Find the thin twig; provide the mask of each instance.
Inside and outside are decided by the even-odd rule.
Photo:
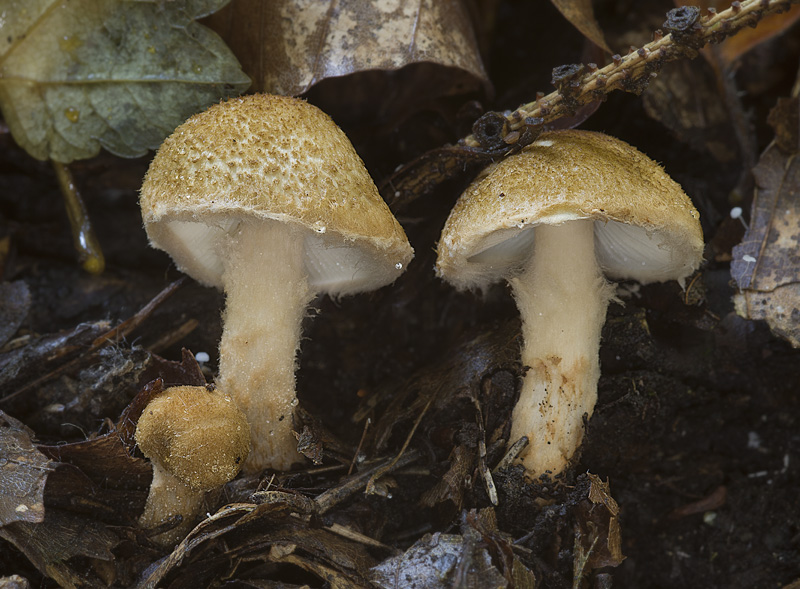
[[[434,397],[431,397],[427,402],[420,413],[417,417],[398,454],[391,462],[377,470],[370,478],[367,483],[365,490],[365,494],[376,494],[376,482],[383,476],[396,467],[396,465],[407,449],[413,436],[430,406]]]
[[[152,312],[173,294],[186,282],[187,278],[183,276],[171,283],[161,291],[149,302],[130,318],[124,321],[108,332],[95,339],[87,353],[93,352],[109,343],[117,343],[139,326],[152,314]]]
[[[362,447],[366,438],[367,432],[372,422],[371,418],[367,417],[363,429],[361,438],[353,456],[350,466],[346,475],[350,476],[351,475],[360,455]]]
[[[318,506],[318,514],[324,514],[335,506],[348,498],[363,488],[372,477],[379,471],[386,475],[388,471],[400,468],[412,463],[420,457],[419,453],[416,449],[412,449],[398,458],[394,458],[387,463],[376,466],[375,467],[356,474],[340,485],[324,492],[315,498]]]
[[[369,546],[382,549],[394,553],[398,550],[394,548],[341,524],[337,523],[334,523],[326,527],[327,530],[344,538]]]
[[[145,321],[155,309],[174,293],[185,282],[186,278],[182,277],[173,282],[165,288],[135,314],[112,329],[96,338],[89,347],[76,358],[43,375],[19,389],[1,398],[0,402],[6,402],[51,380],[61,375],[69,372],[86,362],[89,357],[100,349],[110,344],[117,343]]]
[[[521,139],[520,130],[527,125],[541,126],[566,116],[574,114],[577,108],[603,98],[612,91],[619,90],[641,93],[665,63],[681,59],[697,57],[699,49],[709,43],[718,43],[746,27],[755,27],[760,20],[769,15],[786,11],[800,0],[745,0],[741,2],[733,2],[730,8],[718,13],[711,11],[703,16],[699,16],[699,9],[687,6],[677,10],[690,15],[697,10],[697,19],[687,23],[684,30],[674,30],[665,36],[660,30],[655,32],[653,41],[636,50],[632,49],[626,56],[614,55],[611,63],[600,69],[595,64],[568,66],[554,70],[554,81],[559,89],[547,95],[539,95],[535,101],[523,105],[509,113],[486,113],[476,124],[471,134],[460,141],[461,145],[473,148],[501,147],[500,139],[510,147]],[[496,129],[491,138],[492,145],[487,145],[487,138],[482,136],[480,121],[493,119],[492,129]]]
[[[711,42],[718,43],[748,26],[755,27],[765,16],[789,10],[792,4],[799,4],[800,0],[745,0],[732,3],[730,8],[719,13],[710,9],[703,17],[699,8],[686,6],[670,10],[662,31],[655,31],[652,42],[638,49],[633,48],[626,56],[614,55],[611,63],[602,68],[592,63],[560,66],[553,70],[553,83],[558,90],[548,95],[538,92],[534,101],[523,105],[513,111],[484,113],[473,125],[471,134],[459,140],[457,144],[441,147],[427,152],[401,167],[381,182],[380,191],[396,215],[420,196],[431,193],[444,182],[502,159],[531,144],[546,127],[558,120],[576,114],[579,109],[603,99],[615,89],[640,94],[666,62],[697,57],[701,48]]]
[[[471,396],[476,412],[476,421],[479,430],[478,447],[478,462],[479,470],[484,481],[485,489],[492,505],[497,506],[499,501],[495,484],[490,470],[487,465],[486,435],[481,406],[478,398],[474,394]],[[485,383],[489,382],[488,378]]]

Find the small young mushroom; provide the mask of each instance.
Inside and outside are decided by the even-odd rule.
[[[145,508],[139,522],[142,527],[151,528],[179,515],[183,518],[179,525],[153,537],[154,541],[164,545],[174,544],[190,530],[200,510],[206,492],[222,486],[237,475],[248,454],[250,445],[250,431],[244,415],[229,396],[202,386],[179,386],[166,389],[149,403],[140,417],[135,434],[137,444],[144,456],[150,459],[153,469],[153,478]]]
[[[526,435],[530,443],[520,458],[530,476],[563,472],[582,440],[584,416],[590,417],[597,399],[600,337],[608,303],[615,293],[607,279],[632,279],[644,283],[686,279],[702,261],[703,239],[697,211],[682,190],[656,163],[627,143],[599,133],[573,130],[543,133],[534,143],[486,170],[461,196],[445,224],[438,247],[437,274],[460,289],[483,289],[502,278],[508,280],[522,318],[523,339],[522,362],[528,368],[512,418],[511,444]]]
[[[220,350],[219,386],[230,393],[246,415],[251,428],[253,449],[244,470],[252,473],[268,467],[284,469],[301,460],[293,433],[296,356],[306,309],[317,294],[344,295],[374,290],[397,279],[413,256],[413,250],[346,136],[327,115],[305,101],[283,96],[253,95],[228,100],[190,118],[165,140],[151,164],[140,191],[143,220],[152,245],[170,253],[179,268],[202,283],[224,289],[227,296]]]

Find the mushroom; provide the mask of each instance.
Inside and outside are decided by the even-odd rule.
[[[211,388],[200,386],[179,386],[166,389],[147,404],[137,424],[135,439],[140,450],[152,463],[153,477],[144,511],[139,520],[141,527],[153,528],[176,516],[181,516],[182,520],[177,526],[153,537],[154,542],[164,545],[171,545],[181,539],[191,528],[202,505],[205,493],[222,486],[236,476],[248,454],[250,445],[250,432],[245,416],[229,396]]]
[[[573,130],[545,132],[534,143],[489,168],[462,194],[445,224],[438,247],[437,274],[460,289],[484,289],[500,279],[507,279],[521,315],[523,336],[522,363],[528,368],[512,418],[510,443],[526,436],[530,442],[520,459],[530,477],[563,471],[581,443],[584,418],[591,417],[597,398],[600,335],[609,301],[614,298],[614,289],[605,277],[615,280],[633,279],[644,284],[677,279],[680,283],[698,267],[702,259],[703,241],[698,213],[680,187],[653,161],[627,143],[600,133]]]
[[[387,207],[349,140],[326,114],[302,100],[284,96],[252,95],[228,100],[190,118],[162,143],[143,181],[140,201],[145,228],[153,246],[171,254],[177,266],[203,284],[224,289],[227,298],[220,352],[218,386],[229,393],[246,414],[252,433],[252,450],[244,470],[254,473],[268,467],[284,470],[300,460],[293,431],[293,413],[296,405],[295,368],[302,321],[317,293],[338,296],[373,290],[396,280],[414,255],[403,231]]]

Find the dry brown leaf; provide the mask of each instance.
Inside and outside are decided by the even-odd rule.
[[[474,454],[462,444],[454,447],[450,457],[451,463],[449,470],[445,473],[436,485],[424,493],[420,501],[421,505],[428,507],[434,507],[438,504],[449,500],[453,502],[457,511],[462,510],[464,490],[467,485],[466,479],[474,467]]]
[[[595,18],[591,0],[550,0],[553,4],[571,24],[577,28],[586,38],[609,53],[612,53],[606,42],[602,31]]]
[[[302,94],[322,80],[367,70],[396,70],[413,63],[428,62],[461,69],[481,80],[486,79],[468,16],[460,0],[423,0],[414,3],[397,0],[379,0],[372,2],[357,0],[274,0],[268,3],[257,0],[234,0],[229,7],[208,21],[228,42],[254,80],[252,89],[290,95]]]
[[[59,446],[34,446],[30,440],[31,432],[20,423],[0,412],[0,463],[6,464],[0,483],[0,537],[14,544],[42,574],[52,578],[64,587],[100,586],[99,561],[107,563],[113,559],[112,548],[119,543],[119,538],[106,523],[131,526],[143,508],[151,469],[141,461],[130,457],[117,436],[113,433],[79,443]]]
[[[745,28],[738,34],[726,40],[720,48],[721,57],[725,63],[730,64],[758,45],[786,31],[800,19],[800,6],[792,6],[786,13],[773,15],[764,19],[756,28]]]
[[[327,581],[332,588],[353,589],[367,586],[366,576],[376,560],[360,545],[296,516],[298,503],[291,497],[280,498],[276,496],[274,500],[260,505],[246,504],[230,504],[201,522],[171,554],[148,571],[138,586],[143,589],[164,586],[201,587],[209,586],[213,581],[224,577],[235,584],[238,579],[247,579],[248,584],[261,583],[257,586],[273,586],[275,580],[271,577],[285,578],[287,568],[301,569],[320,578],[320,583]],[[286,568],[274,568],[274,564],[284,564]]]
[[[608,482],[603,482],[597,475],[587,474],[589,485],[587,498],[578,505],[575,527],[574,556],[574,577],[576,582],[592,570],[605,567],[617,567],[625,558],[621,549],[621,531],[618,517],[619,511],[618,505],[611,495]]]
[[[466,538],[471,530],[477,531],[480,535],[482,542],[493,556],[493,561],[495,565],[502,573],[509,586],[518,589],[534,589],[537,585],[536,578],[532,571],[522,563],[514,549],[513,540],[511,536],[499,530],[496,511],[492,506],[478,510],[472,509],[463,517],[462,530]]]
[[[763,155],[754,171],[757,186],[750,226],[741,244],[733,249],[732,276],[741,291],[734,297],[737,313],[747,319],[766,320],[773,332],[787,340],[795,347],[800,347],[800,159],[796,154],[786,155],[773,145]]]
[[[734,297],[737,313],[744,318],[766,320],[773,332],[787,340],[795,347],[800,347],[800,159],[797,147],[797,125],[800,100],[795,96],[791,101],[779,103],[778,109],[783,115],[769,117],[776,125],[777,140],[765,151],[754,171],[756,186],[749,227],[740,245],[734,247],[731,274],[740,290]],[[794,116],[786,116],[788,110],[794,110]],[[782,146],[789,148],[789,152],[782,150]]]
[[[44,519],[44,509],[43,496],[47,475],[54,470],[55,464],[37,450],[31,441],[33,432],[23,424],[12,417],[0,411],[0,463],[4,467],[0,479],[0,527],[15,522],[39,523]]]
[[[363,120],[366,111],[382,122],[395,123],[435,98],[488,88],[489,82],[483,67],[470,19],[461,0],[422,0],[415,2],[396,0],[378,0],[367,2],[360,0],[236,0],[207,21],[227,42],[253,80],[252,90],[287,95],[303,95],[321,81],[335,79],[343,84],[325,92],[321,106],[339,120],[346,117]],[[341,77],[360,73],[364,79],[342,81]],[[409,72],[402,68],[415,64],[421,70]]]
[[[787,153],[795,153],[800,152],[800,97],[796,96],[792,98],[779,98],[776,105],[770,112],[768,118],[768,123],[772,126],[775,131],[775,141],[778,148]]]
[[[95,574],[84,565],[90,560],[74,564],[68,561],[74,557],[86,557],[103,561],[110,561],[114,558],[111,550],[120,540],[107,527],[99,522],[88,520],[65,511],[48,509],[45,520],[40,523],[16,522],[0,529],[0,537],[12,543],[25,554],[41,573],[52,578],[62,587],[96,587],[105,586]]]

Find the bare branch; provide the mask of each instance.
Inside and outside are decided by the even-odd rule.
[[[754,27],[766,16],[787,11],[800,0],[746,0],[732,3],[731,7],[719,13],[712,9],[701,17],[699,8],[685,6],[670,11],[663,28],[670,34],[664,35],[661,30],[654,32],[654,40],[638,49],[632,48],[626,56],[614,55],[610,64],[600,69],[595,64],[562,66],[553,71],[553,82],[558,89],[547,96],[539,95],[535,101],[523,105],[509,113],[487,113],[477,121],[471,134],[460,141],[459,145],[486,150],[497,150],[504,142],[508,147],[525,140],[524,127],[539,127],[563,117],[572,115],[579,107],[597,100],[601,100],[612,91],[619,90],[640,94],[665,63],[676,60],[697,57],[699,49],[709,43],[718,43],[746,27]]]

